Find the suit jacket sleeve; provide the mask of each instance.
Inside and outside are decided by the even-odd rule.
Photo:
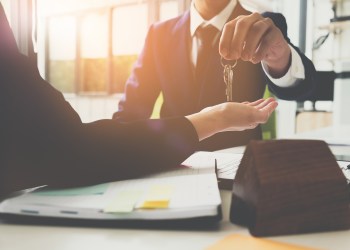
[[[102,120],[87,124],[82,123],[78,115],[64,99],[62,94],[41,78],[34,63],[27,58],[12,50],[0,49],[0,112],[1,116],[0,129],[0,197],[8,194],[13,191],[43,185],[50,185],[54,187],[65,187],[86,185],[132,178],[175,167],[188,157],[197,148],[198,138],[193,125],[184,117],[160,120],[148,120],[130,123],[123,123],[110,120]]]
[[[119,103],[119,110],[113,115],[113,119],[121,121],[129,121],[150,118],[157,98],[161,92],[159,77],[156,71],[156,63],[154,60],[154,54],[158,50],[152,46],[154,46],[153,37],[154,28],[152,24],[148,32],[143,50],[139,56],[133,68],[132,72],[125,85],[125,93]]]
[[[305,79],[298,82],[295,86],[284,88],[285,87],[280,87],[271,82],[269,78],[266,75],[266,80],[268,84],[269,90],[278,97],[282,99],[289,100],[303,101],[308,99],[313,93],[315,91],[316,83],[315,76],[316,78],[316,71],[314,66],[310,59],[307,58],[300,50],[300,49],[293,45],[288,37],[287,32],[287,24],[284,16],[281,14],[269,12],[266,12],[262,14],[265,17],[271,18],[274,23],[281,31],[286,40],[297,52],[300,56],[302,60],[305,70]]]

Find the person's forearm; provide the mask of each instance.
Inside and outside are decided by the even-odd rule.
[[[225,114],[224,113],[220,114],[222,112],[221,111],[211,109],[206,112],[202,112],[186,116],[186,117],[193,125],[196,130],[198,137],[199,141],[203,140],[209,137],[222,130],[223,130],[223,126],[222,125],[217,118],[221,117]]]
[[[215,122],[214,122],[212,117],[206,118],[205,117],[203,118],[199,115],[188,115],[190,116],[186,116],[186,117],[193,125],[196,130],[198,137],[199,141],[200,141],[213,135],[214,133],[217,129],[215,129]]]

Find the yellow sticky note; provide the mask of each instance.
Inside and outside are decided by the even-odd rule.
[[[125,213],[132,212],[136,203],[137,203],[139,199],[142,194],[142,191],[136,190],[126,190],[118,193],[116,198],[104,208],[104,212],[107,213]]]
[[[153,208],[168,208],[172,194],[174,189],[172,186],[166,185],[156,185],[151,187],[149,191],[144,200],[144,202],[141,207],[142,208],[152,209]]]
[[[224,238],[224,239],[206,249],[209,250],[230,250],[234,249],[255,250],[257,249],[262,250],[316,250],[316,249],[299,246],[275,241],[261,238],[256,238],[251,236],[247,236],[235,234],[230,235]]]
[[[149,209],[158,208],[168,208],[169,206],[169,202],[168,200],[166,201],[146,201],[142,204],[141,208]]]

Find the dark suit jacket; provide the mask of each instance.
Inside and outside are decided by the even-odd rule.
[[[209,58],[207,68],[204,72],[203,80],[200,84],[200,91],[196,86],[190,56],[190,19],[189,11],[176,18],[151,26],[143,50],[136,63],[131,75],[126,84],[125,95],[119,104],[119,111],[113,115],[115,119],[126,121],[149,118],[151,114],[156,99],[161,91],[165,100],[161,109],[161,117],[167,117],[185,115],[197,112],[206,107],[221,103],[226,101],[225,90],[225,84],[223,80],[223,68],[220,62],[220,56],[218,50],[219,40],[214,47]],[[260,64],[256,65],[240,60],[234,70],[233,100],[238,102],[247,101],[252,101],[262,98],[267,83],[270,90],[279,98],[290,100],[302,100],[313,90],[315,69],[311,61],[296,48],[300,55],[305,67],[306,79],[296,86],[288,88],[280,88],[269,81]],[[256,129],[242,132],[227,132],[219,134],[201,142],[199,147],[204,150],[212,150],[246,144],[251,139],[261,139],[260,127]],[[270,17],[280,29],[288,42],[286,20],[281,14],[271,13],[264,13],[265,17]],[[240,15],[246,15],[250,13],[243,9],[238,3],[231,16],[230,20]]]
[[[87,124],[82,123],[78,115],[64,99],[62,94],[41,78],[35,65],[24,56],[19,53],[12,33],[8,25],[3,9],[0,3],[0,124],[0,199],[13,191],[43,185],[50,185],[54,187],[65,187],[92,184],[136,177],[157,171],[169,169],[179,164],[195,151],[198,141],[197,134],[191,123],[183,117],[177,118],[129,123],[120,123],[110,120],[102,120]]]

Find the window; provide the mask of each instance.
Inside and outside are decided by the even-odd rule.
[[[183,11],[185,0],[77,0],[73,1],[65,0],[38,0],[39,30],[44,34],[40,36],[42,46],[38,56],[42,58],[41,68],[44,66],[45,78],[58,89],[65,93],[96,95],[103,95],[123,92],[125,83],[139,54],[142,49],[150,23],[154,21],[164,20],[177,16]]]
[[[179,14],[179,8],[178,1],[174,0],[170,1],[163,1],[160,5],[160,15],[159,19],[162,21],[176,16]]]
[[[102,10],[84,14],[80,19],[80,34],[78,48],[80,51],[80,60],[78,72],[78,92],[83,93],[104,93],[108,92],[107,66],[108,56],[108,10]]]
[[[113,45],[113,49],[112,92],[122,92],[124,88],[124,84],[128,77],[135,61],[143,46],[148,27],[147,21],[148,15],[148,8],[147,4],[140,4],[136,5],[130,5],[113,9],[113,28],[112,33]]]
[[[64,92],[74,92],[75,78],[75,74],[76,46],[76,19],[71,16],[51,18],[48,23],[48,43],[49,59],[46,66],[47,68],[48,80],[54,83],[57,88]]]

